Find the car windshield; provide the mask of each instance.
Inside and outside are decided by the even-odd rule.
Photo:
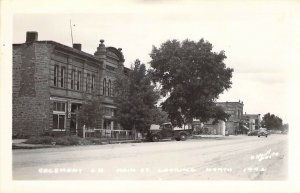
[[[162,124],[161,129],[165,129],[169,130],[172,129],[172,126],[168,124],[164,125],[163,126]]]

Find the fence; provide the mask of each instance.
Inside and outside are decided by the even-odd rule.
[[[135,131],[129,130],[119,130],[101,129],[93,129],[88,128],[84,129],[84,137],[90,137],[103,138],[115,140],[133,140],[137,139],[137,134]]]

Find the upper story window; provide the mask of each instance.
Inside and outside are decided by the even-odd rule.
[[[109,80],[107,81],[104,77],[103,82],[103,95],[106,96],[113,96],[113,93],[112,84],[111,80]]]
[[[53,80],[53,84],[54,86],[64,88],[65,86],[65,81],[66,67],[58,65],[55,65],[54,68]]]
[[[109,80],[108,83],[108,96],[111,96],[111,80]]]
[[[59,66],[57,65],[55,65],[54,68],[54,86],[57,86],[58,84],[58,78],[59,72],[58,74],[59,70]]]
[[[106,79],[104,77],[103,82],[103,95],[106,96]]]
[[[90,90],[90,75],[88,72],[86,80],[86,91],[89,92]]]
[[[95,87],[95,75],[92,75],[92,79],[91,90],[93,91]]]
[[[71,79],[71,89],[75,89],[75,70],[72,70]]]
[[[76,90],[81,90],[81,71],[78,71],[77,74],[77,79],[76,86]]]
[[[114,95],[113,82],[112,80],[110,90],[112,98]]]
[[[111,71],[115,71],[115,68],[111,66],[107,65],[106,68]]]
[[[60,87],[64,88],[65,86],[65,67],[61,67],[60,81]]]

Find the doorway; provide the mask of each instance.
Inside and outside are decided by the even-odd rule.
[[[70,127],[70,131],[71,135],[78,135],[78,128],[77,115],[80,108],[81,104],[76,103],[72,103],[71,106],[71,114]]]

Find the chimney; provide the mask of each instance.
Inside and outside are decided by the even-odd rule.
[[[81,49],[82,45],[78,43],[74,43],[73,46],[73,48],[78,50],[81,51]]]
[[[28,31],[26,34],[26,43],[32,43],[36,41],[38,41],[38,32],[32,31]]]

